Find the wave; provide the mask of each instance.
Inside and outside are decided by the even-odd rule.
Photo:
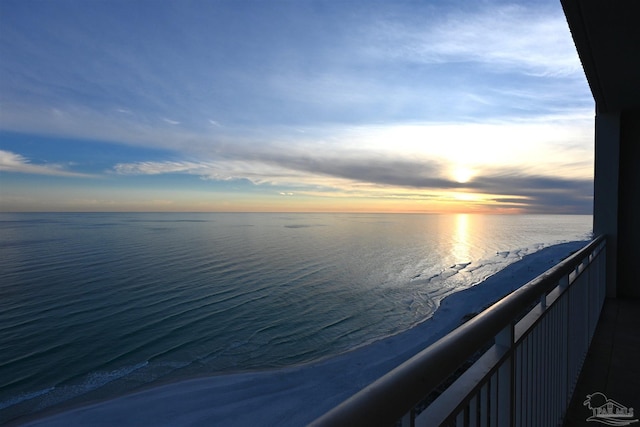
[[[98,389],[108,384],[126,377],[138,370],[147,366],[149,361],[145,361],[134,365],[126,366],[113,370],[92,372],[85,376],[82,381],[76,384],[58,385],[35,391],[22,393],[19,395],[0,402],[0,410],[5,410],[17,405],[26,403],[32,399],[39,398],[35,404],[33,409],[37,411],[42,410],[59,403],[64,402]]]
[[[13,406],[18,404],[35,398],[46,394],[54,390],[56,387],[49,387],[44,389],[36,391],[24,393],[19,394],[19,395],[0,402],[0,410]]]

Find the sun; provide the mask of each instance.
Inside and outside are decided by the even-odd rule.
[[[471,168],[464,166],[459,166],[454,168],[452,174],[455,181],[462,184],[469,182],[473,176],[474,172]]]

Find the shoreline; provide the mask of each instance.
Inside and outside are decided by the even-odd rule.
[[[294,426],[305,425],[461,324],[466,316],[476,313],[542,273],[559,261],[585,245],[585,240],[549,246],[526,256],[474,286],[454,293],[443,299],[433,316],[407,330],[341,354],[294,366],[273,370],[219,375],[191,379],[159,385],[111,399],[67,408],[63,406],[54,411],[15,420],[8,425],[41,426],[58,426],[81,425],[85,426],[138,425],[158,426],[209,425],[242,426],[255,424],[258,419],[262,425]]]

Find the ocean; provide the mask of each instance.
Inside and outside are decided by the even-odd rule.
[[[478,215],[174,213],[2,213],[0,217],[0,423],[88,402],[115,397],[132,391],[189,378],[226,373],[275,370],[334,356],[411,328],[433,315],[444,297],[473,286],[526,255],[558,243],[590,239],[592,216],[518,215]]]

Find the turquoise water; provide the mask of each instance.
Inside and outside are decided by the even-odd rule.
[[[71,404],[110,397],[151,385],[199,375],[278,368],[334,355],[409,328],[431,315],[445,296],[479,282],[523,256],[551,244],[588,238],[591,228],[591,216],[384,215],[321,214],[0,214],[0,422]]]

